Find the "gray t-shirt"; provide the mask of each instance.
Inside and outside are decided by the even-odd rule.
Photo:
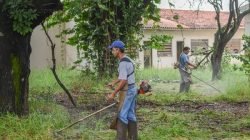
[[[118,70],[119,74],[118,79],[121,80],[127,80],[128,84],[132,84],[135,83],[135,76],[134,72],[133,74],[131,74],[134,70],[134,66],[131,59],[129,57],[125,56],[126,57],[131,60],[131,62],[123,61],[119,63],[119,67]],[[131,76],[128,76],[129,75]]]

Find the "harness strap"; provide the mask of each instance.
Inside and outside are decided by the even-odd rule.
[[[127,78],[133,74],[134,72],[134,65],[130,59],[126,57],[123,57],[120,61],[120,63],[124,61],[127,62],[129,62],[133,64],[133,70],[129,75],[128,73]]]

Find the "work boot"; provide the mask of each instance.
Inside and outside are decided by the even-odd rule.
[[[127,140],[127,135],[128,125],[124,123],[119,119],[117,121],[117,133],[116,140]]]
[[[179,93],[181,93],[185,91],[185,82],[182,82],[180,85]]]
[[[131,140],[137,140],[138,133],[137,130],[137,122],[131,121],[129,121],[128,124],[128,139]]]

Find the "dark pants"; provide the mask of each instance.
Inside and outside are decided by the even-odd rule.
[[[181,76],[180,87],[179,93],[180,91],[180,93],[183,92],[188,92],[190,88],[191,80],[191,74],[190,74],[184,70],[180,68],[179,71]]]

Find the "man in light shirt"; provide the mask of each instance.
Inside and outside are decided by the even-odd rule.
[[[120,61],[118,70],[119,74],[118,79],[108,84],[112,87],[117,84],[118,85],[112,93],[107,96],[108,100],[113,100],[117,93],[119,93],[119,101],[117,123],[116,130],[117,128],[117,135],[116,139],[119,140],[127,140],[127,136],[130,140],[136,140],[137,138],[137,127],[136,110],[135,112],[136,107],[137,89],[135,83],[135,77],[134,72],[135,68],[134,65],[129,57],[125,55],[124,50],[125,52],[125,45],[122,41],[118,40],[116,40],[108,47],[112,50],[112,54]]]

